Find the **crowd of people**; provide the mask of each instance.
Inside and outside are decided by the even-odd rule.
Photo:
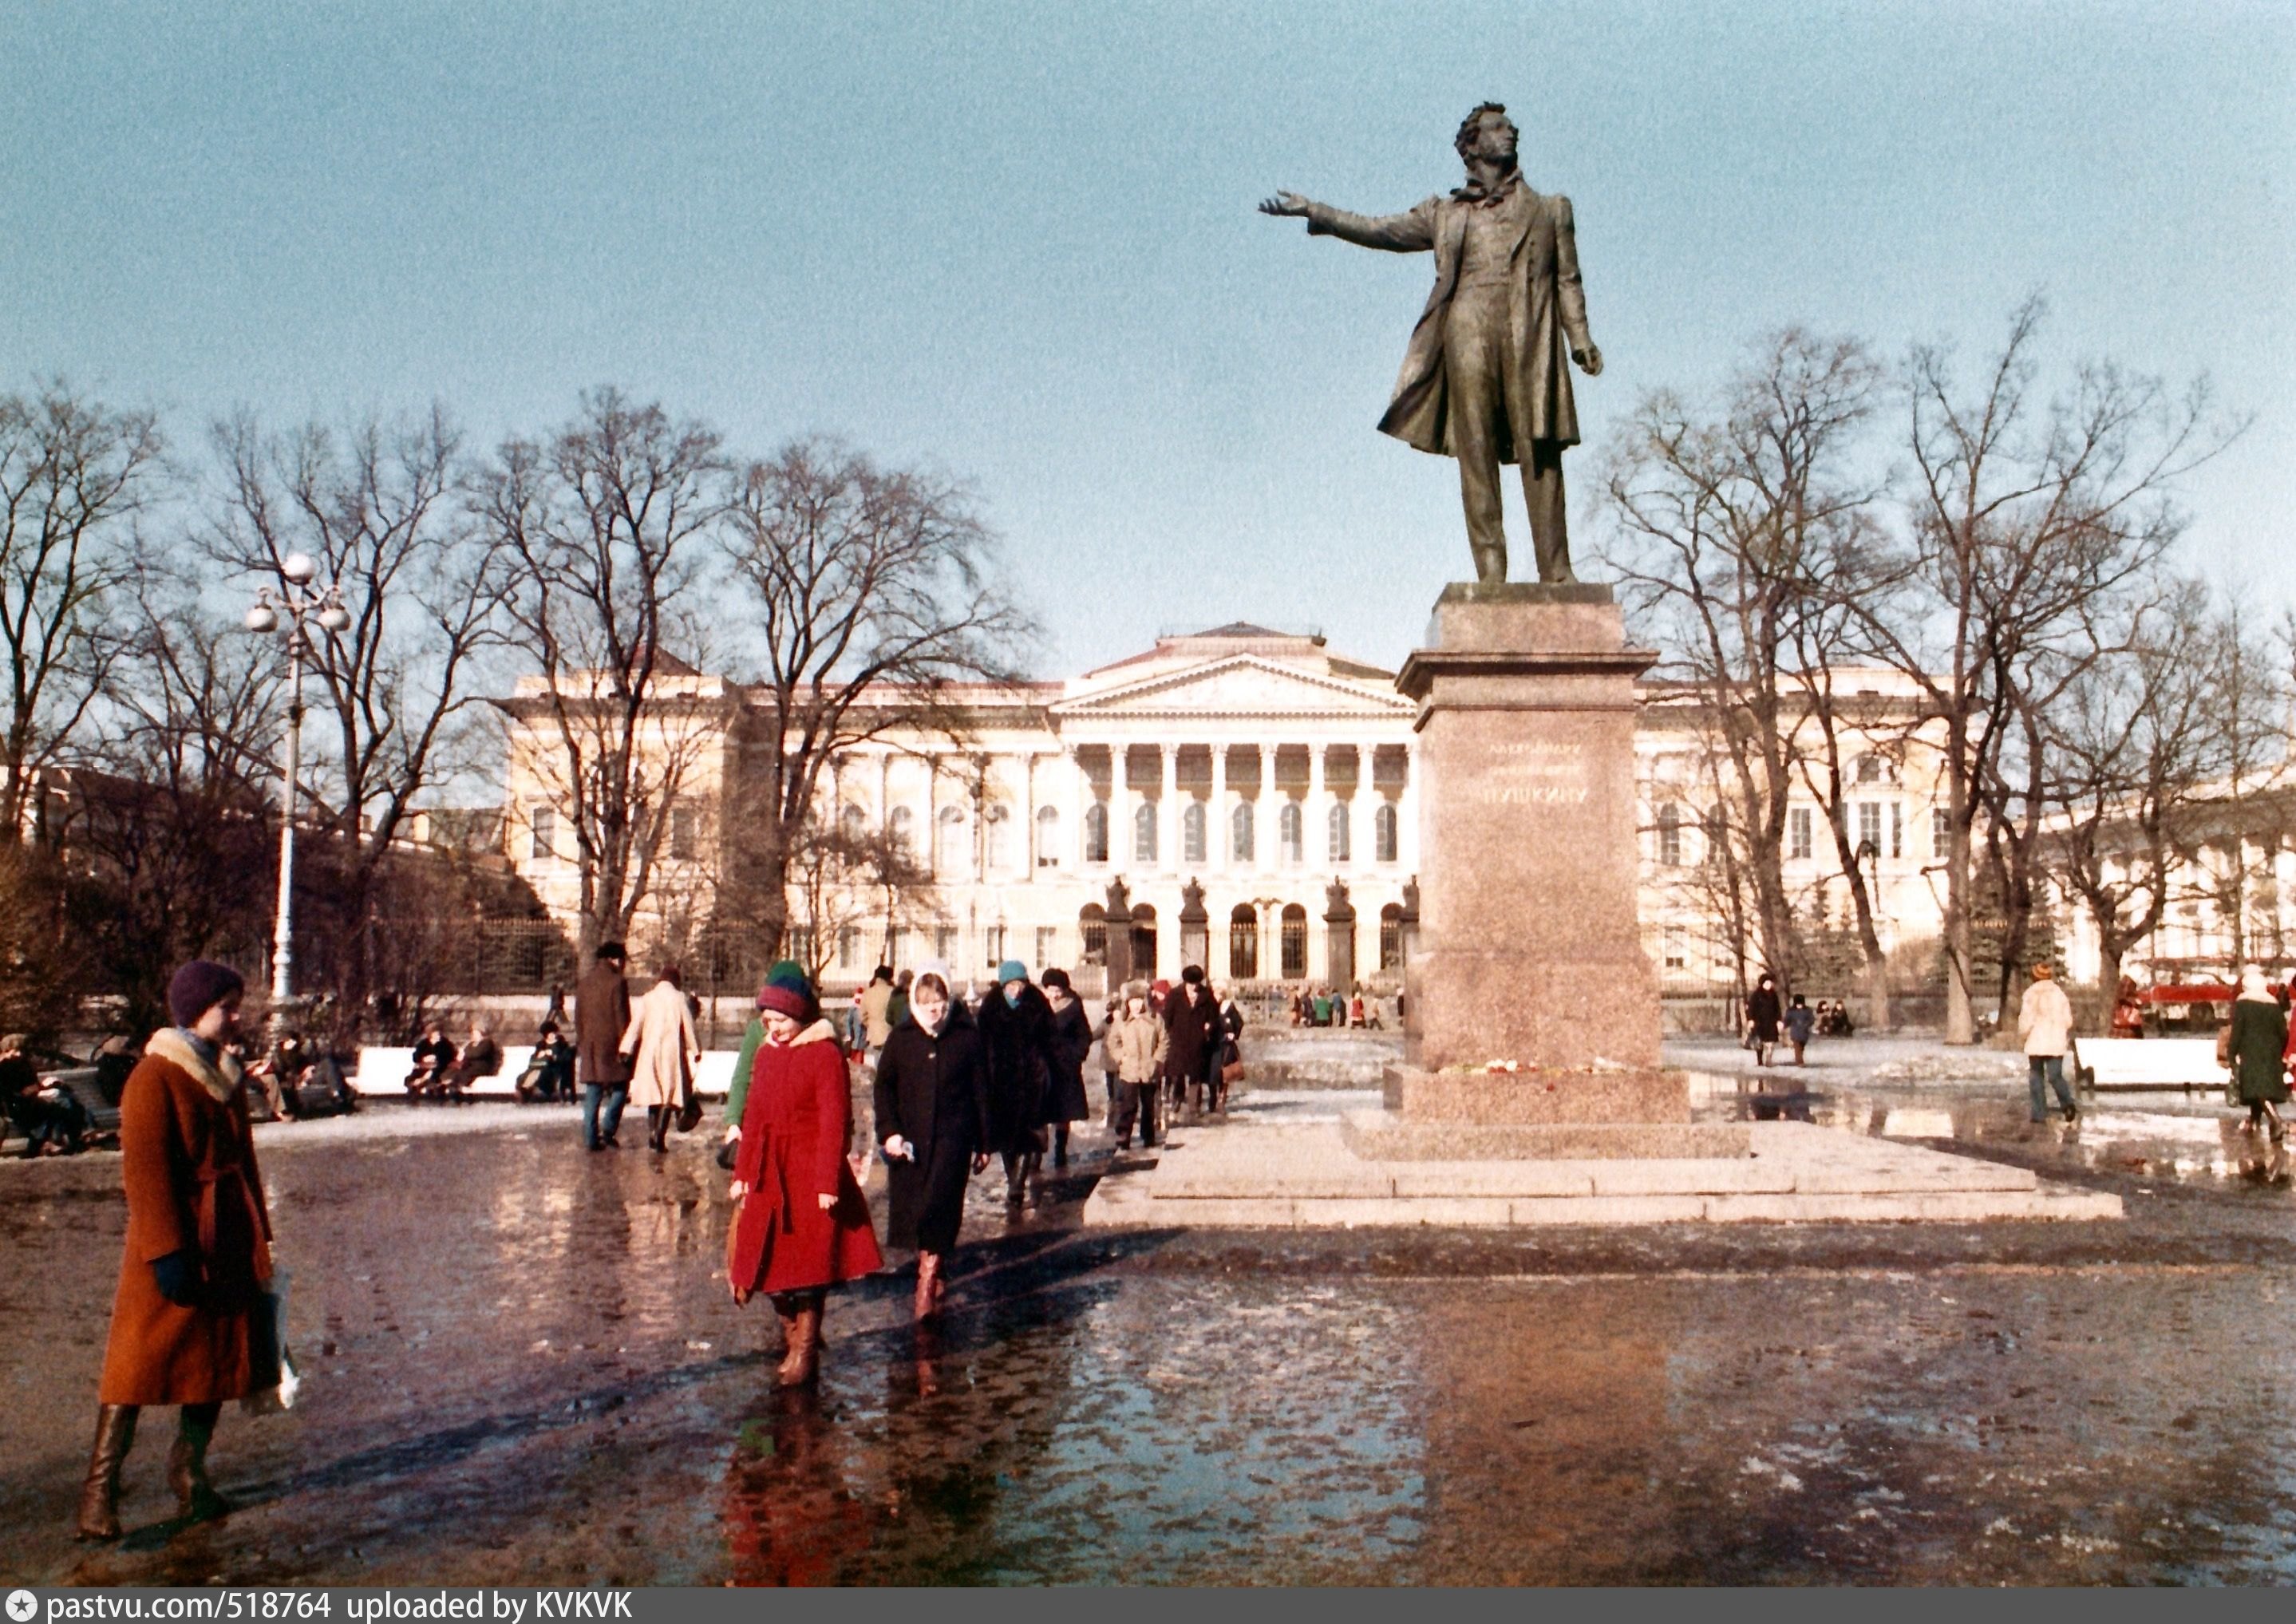
[[[1292,1027],[1384,1029],[1381,1000],[1375,996],[1367,998],[1360,985],[1345,996],[1328,987],[1312,986],[1297,989],[1288,997],[1290,1022]]]

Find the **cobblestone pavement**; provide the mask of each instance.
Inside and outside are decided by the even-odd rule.
[[[2077,1129],[2030,1128],[2014,1092],[1835,1088],[1821,1109],[1859,1132],[1906,1129],[2127,1197],[2125,1223],[1660,1227],[1627,1231],[1079,1234],[1073,1218],[1102,1163],[1097,1139],[1037,1208],[1009,1219],[989,1180],[978,1184],[944,1335],[922,1342],[906,1324],[906,1273],[860,1283],[832,1299],[824,1379],[813,1398],[770,1393],[771,1315],[732,1307],[722,1288],[723,1183],[702,1141],[586,1157],[568,1111],[472,1108],[453,1133],[403,1111],[264,1131],[305,1390],[290,1415],[224,1419],[214,1465],[242,1509],[222,1523],[179,1530],[160,1479],[168,1419],[154,1415],[130,1464],[124,1543],[89,1553],[68,1539],[123,1225],[116,1156],[0,1165],[8,1388],[0,1417],[0,1582],[2282,1582],[2296,1577],[2296,1378],[2289,1374],[2296,1210],[2285,1173],[2205,1101],[2115,1102]]]

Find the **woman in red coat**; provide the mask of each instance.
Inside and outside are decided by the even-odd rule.
[[[226,1046],[234,1038],[242,981],[228,966],[196,960],[178,970],[168,990],[175,1028],[156,1033],[126,1082],[121,1101],[122,1171],[128,1211],[127,1239],[100,1385],[98,1430],[78,1512],[78,1536],[91,1540],[118,1538],[119,1478],[144,1406],[180,1406],[179,1430],[168,1459],[168,1476],[184,1519],[219,1517],[230,1509],[209,1480],[205,1456],[223,1402],[277,1386],[276,1332],[269,1320],[270,1230],[251,1138],[245,1081]]]
[[[770,1295],[783,1325],[787,1350],[777,1374],[783,1386],[808,1382],[816,1374],[825,1287],[875,1271],[882,1264],[867,1205],[846,1157],[852,1131],[846,1060],[800,970],[785,962],[774,967],[757,1000],[764,1032],[752,1068],[731,1192],[737,1203],[728,1244],[728,1282],[737,1304],[761,1291]]]

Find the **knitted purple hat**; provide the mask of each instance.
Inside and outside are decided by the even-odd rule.
[[[209,1010],[230,997],[244,993],[244,978],[228,966],[209,960],[193,960],[180,967],[169,982],[167,999],[169,1014],[178,1027],[191,1028]]]
[[[803,1021],[810,1014],[813,1005],[812,989],[800,967],[792,961],[783,960],[769,968],[766,982],[757,995],[756,1003],[759,1010],[781,1013],[793,1020]]]

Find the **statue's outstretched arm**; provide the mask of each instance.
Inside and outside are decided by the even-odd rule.
[[[1434,246],[1434,200],[1431,200],[1405,213],[1381,217],[1365,217],[1338,209],[1293,193],[1281,192],[1259,204],[1260,210],[1274,216],[1305,217],[1311,234],[1331,234],[1362,246],[1399,252],[1428,251]]]

